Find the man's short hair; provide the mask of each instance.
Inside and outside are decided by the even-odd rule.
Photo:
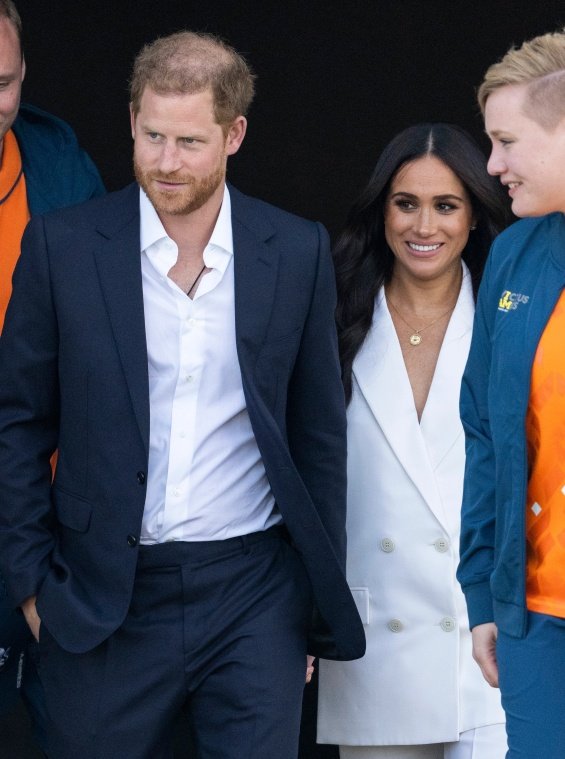
[[[130,84],[130,98],[134,114],[139,112],[142,94],[147,86],[159,95],[178,94],[196,94],[210,89],[213,95],[215,116],[217,123],[224,126],[233,122],[238,116],[246,114],[253,98],[255,77],[245,59],[232,47],[219,38],[211,34],[182,31],[146,44],[135,59]]]
[[[487,71],[478,92],[478,101],[483,115],[487,98],[499,88],[509,85],[527,85],[527,95],[524,105],[524,113],[549,131],[553,130],[565,116],[565,29],[539,36],[523,43],[520,48],[511,48],[500,61],[491,66]]]
[[[22,30],[22,24],[21,19],[16,7],[12,1],[13,0],[0,0],[0,18],[7,18],[15,27],[23,57]]]

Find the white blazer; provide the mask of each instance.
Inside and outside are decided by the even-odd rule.
[[[404,360],[383,291],[377,297],[372,327],[353,365],[353,397],[348,410],[348,579],[365,627],[368,648],[364,659],[350,662],[320,662],[318,742],[348,745],[400,745],[456,741],[462,731],[481,726],[505,722],[498,691],[488,687],[471,655],[471,640],[464,598],[455,577],[458,562],[459,528],[464,462],[464,435],[459,416],[460,383],[470,344],[474,307],[470,276],[465,266],[462,288],[444,338],[426,405],[419,424]]]

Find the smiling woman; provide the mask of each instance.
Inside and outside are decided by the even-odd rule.
[[[393,178],[386,202],[384,219],[385,239],[395,258],[395,281],[405,277],[418,279],[435,280],[443,276],[455,275],[456,285],[460,280],[460,258],[474,223],[472,206],[469,196],[462,183],[448,166],[431,154],[411,162],[401,168]]]
[[[471,637],[462,594],[455,578],[464,459],[463,438],[458,409],[459,387],[470,341],[476,291],[491,241],[510,218],[503,190],[487,173],[485,157],[463,129],[444,124],[423,124],[403,131],[383,150],[369,184],[354,207],[335,251],[338,291],[338,323],[343,377],[348,401],[348,579],[366,627],[367,654],[357,662],[321,662],[318,741],[339,744],[341,759],[501,759],[505,750],[504,719],[498,694],[485,684],[471,658]]]

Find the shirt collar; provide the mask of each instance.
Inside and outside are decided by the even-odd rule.
[[[224,270],[233,255],[233,240],[231,218],[231,202],[228,188],[224,185],[224,193],[221,208],[211,236],[204,252],[204,259],[207,266]],[[141,251],[145,251],[160,240],[170,239],[154,207],[142,188],[140,188],[140,233]]]

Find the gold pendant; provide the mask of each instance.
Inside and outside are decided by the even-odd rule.
[[[410,341],[411,345],[416,346],[420,344],[421,342],[421,336],[417,333],[415,333],[410,336]]]

